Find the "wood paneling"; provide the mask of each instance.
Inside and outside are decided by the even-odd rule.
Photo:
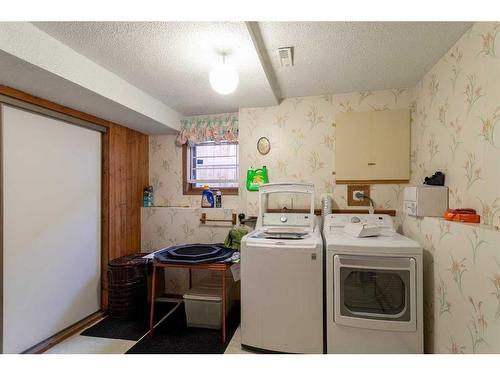
[[[337,214],[368,214],[370,211],[363,209],[332,209],[332,213]],[[268,212],[275,213],[285,212],[294,213],[307,213],[311,212],[307,209],[268,209]],[[374,211],[375,214],[386,214],[392,216],[396,216],[396,210],[376,209]],[[321,214],[321,209],[315,209],[314,211],[315,215],[320,216]]]
[[[101,266],[102,292],[101,305],[102,309],[107,309],[107,265],[109,260],[125,255],[140,252],[141,233],[140,212],[143,188],[149,184],[148,168],[148,136],[115,123],[42,99],[12,88],[0,85],[0,93],[29,103],[106,127],[108,131],[102,135],[102,213],[101,234],[102,238],[101,249]]]
[[[373,179],[375,180],[336,180],[336,184],[365,184],[369,185],[376,184],[405,184],[409,183],[409,180],[379,180]]]
[[[141,238],[140,208],[142,204],[142,194],[144,187],[149,184],[148,169],[148,137],[138,132],[112,123],[108,130],[107,137],[109,154],[107,158],[109,168],[103,176],[103,184],[106,184],[108,191],[106,195],[108,201],[102,208],[107,210],[107,222],[103,217],[103,230],[107,235],[107,239],[102,238],[108,247],[107,258],[102,262],[103,298],[103,308],[107,307],[107,281],[107,264],[109,260],[125,255],[140,252]]]
[[[112,127],[109,134],[110,146],[109,197],[110,212],[109,217],[110,223],[113,223],[114,229],[110,230],[110,259],[140,251],[140,209],[142,202],[142,192],[144,187],[148,185],[148,145],[147,136],[123,127]]]
[[[93,123],[99,125],[106,127],[108,127],[113,123],[99,118],[64,106],[29,94],[4,85],[0,85],[0,93],[4,95],[8,96],[45,108],[49,109]]]

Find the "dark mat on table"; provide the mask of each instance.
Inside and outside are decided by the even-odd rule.
[[[138,317],[131,320],[126,320],[107,317],[102,320],[81,333],[81,335],[105,338],[130,340],[137,341],[149,331],[149,309],[147,309]],[[178,303],[172,302],[157,302],[155,309],[155,324],[159,321],[174,308],[178,305]]]
[[[223,354],[240,322],[240,310],[239,305],[235,304],[227,319],[226,328],[226,343],[221,343],[221,330],[187,327],[186,322],[184,304],[182,304],[166,319],[159,325],[155,329],[153,338],[147,335],[129,350],[126,354]]]

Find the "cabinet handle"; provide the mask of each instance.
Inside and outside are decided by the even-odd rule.
[[[376,163],[370,162],[368,164],[369,166],[373,166],[377,164]]]

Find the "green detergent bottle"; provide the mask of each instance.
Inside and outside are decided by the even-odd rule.
[[[248,191],[258,191],[260,185],[264,184],[269,182],[268,178],[268,174],[266,166],[261,167],[263,168],[255,169],[248,169],[247,172],[247,177],[246,186]]]

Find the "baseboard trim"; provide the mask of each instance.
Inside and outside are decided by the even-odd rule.
[[[101,310],[97,312],[90,315],[76,323],[63,330],[43,341],[33,346],[22,353],[23,354],[41,354],[54,346],[87,327],[91,325],[106,315],[106,311]]]

